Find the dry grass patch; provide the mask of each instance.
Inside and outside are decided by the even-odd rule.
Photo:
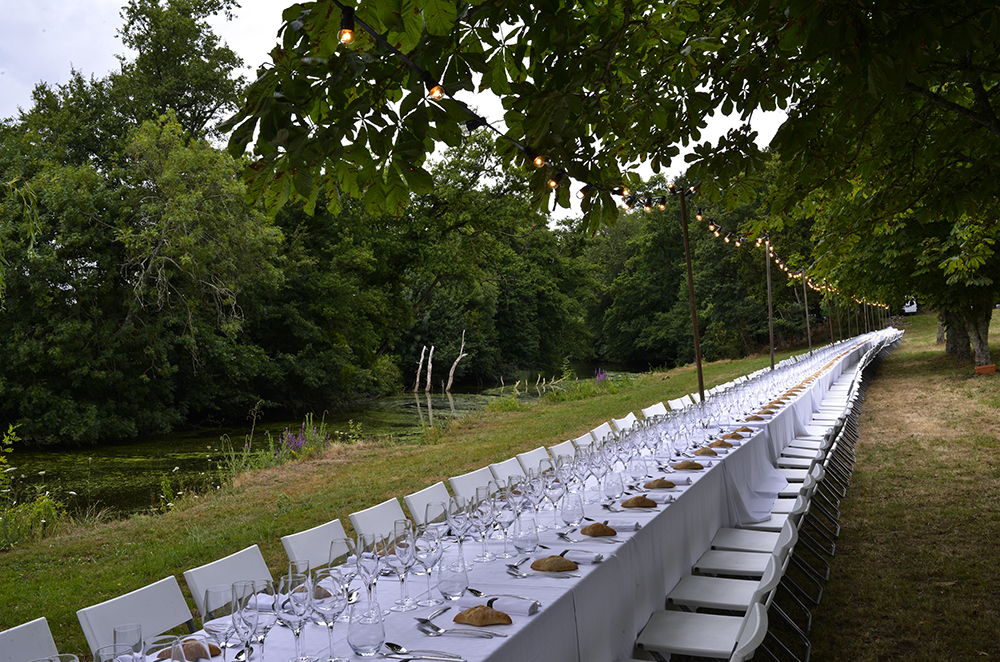
[[[996,377],[975,377],[970,366],[954,366],[934,345],[933,318],[917,317],[867,393],[861,424],[861,441],[852,485],[842,505],[842,532],[823,604],[814,612],[814,660],[890,661],[987,660],[1000,658],[1000,603],[997,590],[1000,568],[992,551],[1000,532],[1000,420],[995,399]]]

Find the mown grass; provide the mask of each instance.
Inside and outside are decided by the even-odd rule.
[[[971,366],[954,364],[935,343],[936,322],[932,314],[909,318],[904,342],[885,362],[864,403],[857,463],[847,498],[842,502],[842,531],[832,563],[832,576],[819,609],[815,609],[812,635],[814,661],[865,661],[1000,660],[1000,566],[993,551],[1000,532],[1000,387],[997,375],[976,376]],[[995,339],[1000,331],[1000,320],[994,320],[991,331]],[[995,356],[999,350],[996,343],[990,346]]]

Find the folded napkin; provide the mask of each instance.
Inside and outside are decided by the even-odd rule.
[[[534,599],[509,595],[497,596],[486,595],[480,599],[470,595],[466,595],[457,601],[459,611],[482,605],[488,605],[497,610],[510,615],[533,615],[541,609],[541,603]]]
[[[664,504],[672,502],[674,499],[673,495],[665,493],[659,492],[650,492],[645,495],[652,500],[659,504]]]
[[[616,530],[619,534],[624,533],[629,533],[637,531],[642,527],[638,522],[623,520],[608,520],[607,525]]]

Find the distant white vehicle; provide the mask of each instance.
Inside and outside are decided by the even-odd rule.
[[[904,314],[915,314],[917,311],[917,304],[915,299],[910,299],[903,305],[903,310]]]

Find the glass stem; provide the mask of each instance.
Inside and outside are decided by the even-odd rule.
[[[331,661],[335,660],[334,647],[333,628],[336,618],[334,618],[327,626],[328,630],[329,648],[329,658]]]

